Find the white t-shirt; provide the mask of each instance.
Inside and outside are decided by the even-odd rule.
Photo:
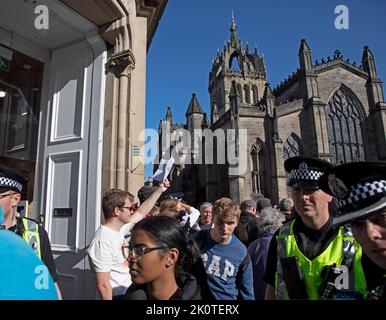
[[[110,272],[110,281],[113,291],[113,296],[125,294],[126,290],[131,284],[131,276],[129,272],[129,266],[128,262],[124,257],[122,253],[122,245],[126,245],[125,236],[129,235],[130,224],[127,224],[122,227],[120,231],[116,231],[106,226],[101,225],[96,232],[92,241],[88,249],[88,252],[94,272]]]

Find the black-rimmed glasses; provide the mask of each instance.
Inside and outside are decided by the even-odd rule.
[[[167,249],[171,248],[169,246],[151,247],[138,247],[122,246],[122,253],[125,259],[129,260],[131,258],[135,259],[140,260],[142,259],[143,255],[147,253],[156,250]]]

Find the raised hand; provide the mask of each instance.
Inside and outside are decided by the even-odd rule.
[[[170,187],[170,183],[168,179],[166,177],[161,184],[159,186],[162,190],[162,192],[164,192]]]

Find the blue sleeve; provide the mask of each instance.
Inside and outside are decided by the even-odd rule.
[[[238,291],[238,300],[255,300],[254,294],[253,283],[253,275],[252,264],[250,260],[248,264],[248,266],[243,270],[245,271],[240,270],[238,273],[237,277],[236,284]]]

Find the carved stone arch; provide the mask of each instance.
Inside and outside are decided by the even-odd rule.
[[[304,154],[304,148],[300,138],[294,133],[291,133],[285,141],[283,145],[283,153],[284,161],[291,157],[300,156]]]
[[[355,93],[346,85],[342,83],[338,86],[334,88],[334,89],[329,96],[327,100],[329,103],[333,97],[339,90],[343,92],[349,97],[357,104],[361,119],[364,120],[366,116],[366,113],[362,103]]]
[[[232,70],[232,66],[234,59],[236,59],[237,65],[237,70],[234,71],[240,71],[241,69],[241,67],[239,61],[239,53],[236,51],[234,51],[231,55],[229,59],[229,65],[228,63],[229,70]]]
[[[354,161],[365,160],[365,143],[364,139],[363,128],[365,117],[365,112],[363,107],[356,95],[345,85],[341,85],[331,96],[326,106],[327,124],[327,129],[329,142],[330,152],[332,156],[332,160],[334,164],[340,164]]]

